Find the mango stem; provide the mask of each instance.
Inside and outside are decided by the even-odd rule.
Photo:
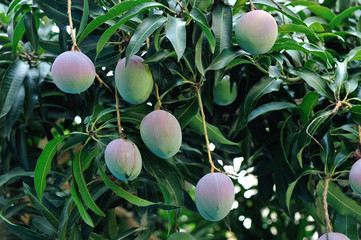
[[[162,103],[160,99],[159,93],[159,89],[157,83],[155,83],[156,94],[157,102],[157,108],[155,109],[159,110],[160,110],[160,109],[162,105]]]
[[[71,49],[73,51],[74,51],[76,46],[78,50],[79,50],[77,46],[76,40],[73,27],[73,24],[71,12],[71,0],[68,0],[68,7],[67,11],[69,20],[70,32],[73,43],[73,45]]]
[[[119,135],[120,138],[123,138],[123,134],[121,124],[120,114],[119,107],[119,99],[118,92],[116,84],[115,85],[115,90],[116,106],[117,120]]]
[[[323,194],[323,205],[325,214],[326,228],[326,236],[328,239],[328,233],[331,232],[332,232],[332,228],[330,222],[328,210],[327,197],[328,190],[329,186],[329,183],[331,179],[329,176],[326,176],[324,180],[325,180],[325,184]]]
[[[249,0],[251,8],[251,12],[252,11],[256,10],[256,8],[253,3],[252,0]]]

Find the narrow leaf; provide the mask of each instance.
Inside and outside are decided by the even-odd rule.
[[[332,19],[329,25],[329,29],[331,30],[337,25],[344,19],[350,15],[354,12],[360,9],[361,9],[361,6],[354,6],[356,7],[349,8],[345,10],[341,13]]]
[[[232,60],[241,55],[243,51],[236,51],[232,48],[225,48],[227,49],[223,49],[221,53],[219,55],[215,57],[207,69],[208,70],[218,70],[223,68],[227,66]]]
[[[324,79],[317,73],[307,68],[301,67],[303,68],[295,68],[290,72],[300,77],[305,80],[308,85],[315,89],[315,91],[321,95],[326,97],[331,100],[333,100],[334,96],[325,79]]]
[[[232,47],[232,11],[230,7],[228,6],[220,6],[213,10],[212,15],[212,30],[215,36],[216,44],[215,49],[214,56],[216,56],[221,53],[223,49]]]
[[[143,20],[138,26],[136,30],[132,36],[126,50],[126,57],[127,63],[131,56],[132,56],[137,53],[142,46],[145,40],[156,30],[163,25],[166,20],[166,18],[160,15],[153,15]]]
[[[215,38],[212,33],[206,18],[204,14],[198,9],[196,8],[192,8],[191,12],[189,14],[190,17],[198,24],[205,34],[208,40],[211,52],[214,53],[216,44],[216,42]]]
[[[198,102],[196,97],[194,97],[194,98],[188,101],[185,105],[180,107],[175,110],[174,115],[177,119],[180,124],[181,128],[181,129],[185,128],[194,117],[199,111]]]
[[[92,211],[100,216],[105,216],[105,215],[101,209],[97,206],[92,197],[87,187],[87,185],[84,178],[81,161],[81,155],[82,151],[81,150],[75,155],[73,163],[73,175],[78,187],[81,196],[85,203]]]
[[[247,121],[249,122],[258,117],[264,114],[272,111],[276,111],[280,110],[287,109],[297,108],[298,106],[294,104],[286,102],[272,102],[265,104],[253,110],[249,115]]]
[[[178,61],[180,60],[184,53],[186,46],[186,29],[185,27],[186,23],[183,19],[174,17],[167,15],[168,18],[166,26],[166,35],[170,42],[172,43],[173,47],[177,54]]]
[[[196,67],[199,72],[202,76],[205,76],[204,68],[203,66],[202,55],[202,51],[203,35],[203,31],[199,39],[196,44],[195,51],[195,61]]]
[[[50,172],[52,160],[57,151],[58,146],[63,140],[66,136],[62,136],[60,137],[52,140],[47,143],[40,156],[37,161],[34,174],[34,183],[36,192],[40,200],[41,201],[42,201],[43,193],[46,187],[46,178],[48,173]]]
[[[82,0],[84,1],[83,8],[83,12],[82,17],[79,28],[77,35],[81,34],[86,26],[88,21],[89,13],[89,5],[88,0]]]
[[[37,31],[35,20],[33,14],[30,12],[29,12],[25,14],[24,18],[24,22],[26,33],[27,36],[31,44],[31,45],[35,52],[37,52],[38,48],[39,38]]]
[[[9,112],[13,105],[16,99],[19,90],[27,74],[29,68],[28,64],[19,60],[15,60],[13,64],[10,65],[3,77],[0,83],[0,107],[1,111],[0,118],[4,116]]]
[[[78,191],[76,188],[76,184],[74,180],[71,186],[71,192],[72,198],[78,209],[80,215],[86,224],[87,224],[92,227],[94,227],[93,221],[92,220],[89,215],[86,211],[82,203],[79,192]]]

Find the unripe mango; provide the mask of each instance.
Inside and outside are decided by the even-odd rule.
[[[230,104],[236,99],[237,95],[237,86],[236,82],[233,83],[231,89],[231,84],[230,77],[226,74],[217,85],[214,85],[213,89],[214,103],[221,106],[225,106]]]
[[[94,81],[96,73],[94,65],[90,59],[84,54],[80,52],[76,51],[66,51],[58,56],[55,60],[52,65],[51,74],[54,82],[59,89],[64,92],[73,94],[82,92],[88,89]]]
[[[144,117],[140,125],[140,134],[143,141],[150,151],[159,157],[164,159],[169,158],[173,156],[177,153],[180,148],[182,140],[182,134],[180,126],[178,120],[170,113],[163,110],[155,110]]]
[[[153,77],[147,64],[143,64],[144,59],[135,55],[130,58],[127,66],[125,66],[126,58],[121,59],[117,64],[115,71],[115,80],[118,91],[121,97],[127,102],[133,104],[140,104],[146,101],[149,97],[152,91],[153,87]]]
[[[196,240],[192,235],[186,232],[178,232],[173,234],[167,239],[170,240]]]
[[[131,140],[127,139],[117,139],[110,142],[107,146],[105,150],[105,161],[108,168],[113,175],[119,179],[123,181],[129,181],[133,180],[138,176],[141,171],[142,165],[142,160],[141,155],[137,147]]]
[[[273,46],[277,38],[277,34],[278,32],[277,28],[277,24],[273,17],[268,13],[262,10],[254,10],[243,15],[237,22],[235,26],[235,36],[238,43],[241,48],[248,52],[252,54],[263,54],[269,51]]]
[[[359,194],[361,194],[361,159],[360,159],[354,163],[351,169],[349,176],[349,183],[353,191]]]
[[[328,232],[328,240],[351,240],[348,237],[343,234],[334,232],[330,232],[329,234]],[[327,238],[326,234],[325,234],[321,236],[318,240],[327,240]]]
[[[196,206],[199,212],[205,220],[214,221],[218,221],[224,218],[230,211],[235,198],[235,194],[234,185],[232,181],[226,174],[220,173],[209,173],[200,179],[196,186],[195,193],[195,200]]]

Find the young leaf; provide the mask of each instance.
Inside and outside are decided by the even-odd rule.
[[[169,15],[166,17],[168,18],[165,30],[166,30],[166,35],[169,40],[172,44],[173,47],[177,54],[178,61],[180,60],[184,53],[186,46],[186,29],[185,27],[186,21],[180,18],[173,17]]]

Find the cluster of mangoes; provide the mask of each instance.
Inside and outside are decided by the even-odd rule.
[[[182,135],[180,126],[176,118],[169,112],[162,110],[155,110],[144,117],[140,125],[140,134],[143,141],[150,151],[159,157],[165,159],[172,157],[179,151],[182,141]],[[195,203],[200,214],[209,221],[218,221],[222,219],[230,212],[235,196],[234,186],[232,181],[226,174],[217,172],[208,174],[202,177],[196,185],[195,194]],[[235,26],[235,33],[236,41],[242,49],[251,54],[265,54],[273,47],[277,37],[277,23],[269,13],[261,10],[254,10],[243,15],[237,22]],[[89,88],[95,79],[95,68],[92,62],[85,54],[75,51],[67,51],[58,56],[53,63],[51,74],[57,87],[64,92],[73,94],[82,92]],[[127,102],[133,104],[140,104],[145,102],[149,97],[153,89],[153,78],[149,68],[140,56],[132,56],[127,65],[125,57],[118,62],[115,71],[115,82],[120,96]],[[110,171],[114,176],[123,181],[132,181],[140,174],[142,166],[141,154],[138,148],[130,139],[120,138],[110,142],[107,146],[105,152],[105,162]],[[222,106],[231,104],[237,98],[237,82],[232,83],[228,74],[218,82],[214,84],[213,93],[215,103]],[[355,192],[361,193],[361,159],[353,165],[350,174],[350,185]],[[332,232],[328,234],[328,240],[349,240],[344,234]],[[171,235],[169,239],[194,239],[190,234],[181,232]],[[208,9],[213,1],[201,1],[200,7]],[[319,240],[327,240],[325,233]]]

